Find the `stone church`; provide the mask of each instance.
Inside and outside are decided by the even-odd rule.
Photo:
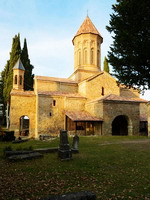
[[[10,124],[10,128],[15,131],[15,136],[27,136],[35,138],[39,138],[40,135],[44,134],[56,136],[62,128],[63,129],[67,130],[70,135],[78,134],[81,135],[132,135],[147,134],[147,101],[140,98],[138,90],[132,88],[128,89],[123,85],[118,85],[115,79],[108,73],[101,70],[101,45],[103,42],[103,38],[94,25],[88,16],[87,16],[74,37],[72,41],[74,46],[74,71],[69,78],[59,78],[44,76],[35,76],[34,81],[34,91],[24,91],[24,67],[19,58],[13,69],[13,88],[11,92]]]

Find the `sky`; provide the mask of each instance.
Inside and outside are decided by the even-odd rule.
[[[67,78],[73,73],[74,59],[74,50],[72,40],[74,36],[86,17],[88,11],[88,15],[102,36],[103,38],[103,43],[101,47],[102,54],[101,56],[102,60],[101,65],[103,66],[104,55],[105,57],[113,41],[110,33],[106,30],[106,26],[109,25],[110,15],[113,11],[111,5],[116,3],[116,0],[0,0],[0,71],[2,71],[8,59],[12,44],[12,39],[16,34],[20,33],[21,42],[21,46],[23,46],[24,37],[27,39],[28,50],[31,63],[34,67],[33,73],[36,75],[55,77],[62,77]],[[145,93],[144,98],[150,101],[150,91]]]

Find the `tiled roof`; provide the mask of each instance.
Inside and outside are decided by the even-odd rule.
[[[16,69],[25,70],[25,69],[22,63],[20,58],[19,58],[13,68],[14,69]]]
[[[24,96],[34,96],[35,95],[34,91],[22,91],[16,90],[12,90],[11,95]]]
[[[53,77],[39,76],[35,76],[35,79],[40,80],[47,81],[51,81],[62,82],[66,83],[77,84],[77,82],[66,78],[61,78]]]
[[[73,121],[104,121],[100,118],[96,118],[98,117],[93,116],[89,113],[85,111],[65,111],[65,114]]]
[[[137,102],[146,102],[148,101],[140,98],[129,98],[116,95],[112,94],[111,94],[105,97],[102,98],[105,100],[120,101]]]
[[[100,33],[98,31],[88,16],[86,18],[80,27],[75,36],[75,37],[81,34],[91,33],[99,35],[101,37]]]
[[[100,100],[109,101],[115,101],[124,102],[128,102],[143,103],[147,103],[147,100],[146,100],[139,98],[128,98],[120,96],[113,94],[112,94],[102,97],[96,99],[89,102],[102,101]]]
[[[148,116],[144,114],[140,115],[140,121],[148,121]]]
[[[60,96],[67,97],[82,98],[86,98],[82,96],[78,93],[72,93],[57,91],[38,91],[38,95],[42,95],[53,96]]]

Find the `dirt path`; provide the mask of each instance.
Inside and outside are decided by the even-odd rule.
[[[132,140],[128,141],[115,142],[109,143],[111,142],[102,143],[104,144],[98,144],[101,146],[107,145],[118,144],[139,144],[150,143],[150,139],[145,139],[143,140],[134,140],[130,141]]]

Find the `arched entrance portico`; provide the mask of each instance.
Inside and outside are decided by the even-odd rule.
[[[121,135],[119,136],[128,135],[130,131],[131,130],[128,130],[131,125],[127,116],[123,115],[120,115],[118,116],[113,120],[112,125],[112,135]]]
[[[28,116],[21,116],[20,119],[20,136],[29,136],[29,121],[30,121]]]

